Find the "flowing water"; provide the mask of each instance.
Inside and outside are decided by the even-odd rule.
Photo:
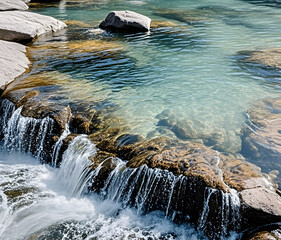
[[[236,137],[245,119],[244,111],[258,100],[267,97],[280,96],[280,71],[274,74],[264,69],[253,69],[243,65],[239,60],[239,51],[248,51],[279,47],[281,38],[279,25],[281,20],[279,9],[252,4],[246,1],[233,0],[221,1],[185,1],[181,0],[117,1],[82,1],[62,1],[58,4],[33,10],[40,13],[50,15],[62,20],[82,21],[87,27],[76,27],[69,25],[68,32],[57,38],[64,43],[79,40],[97,40],[104,41],[105,46],[109,41],[112,45],[98,53],[80,52],[71,51],[64,54],[65,45],[55,47],[56,56],[50,56],[50,51],[44,58],[44,51],[33,52],[35,56],[36,71],[55,71],[71,77],[76,87],[77,94],[70,93],[68,97],[90,102],[97,100],[118,106],[117,115],[122,117],[131,128],[131,132],[151,136],[157,130],[158,114],[167,109],[179,118],[187,119],[191,121],[195,130],[200,133],[213,132],[223,132],[227,135]],[[153,28],[149,33],[126,35],[100,33],[97,29],[98,23],[112,10],[122,9],[133,10],[148,16],[153,20],[168,22],[168,26]],[[121,52],[113,51],[117,46]],[[63,57],[58,56],[60,50]],[[81,49],[86,47],[81,45]]]
[[[206,230],[209,214],[210,200],[213,195],[216,201],[221,200],[221,209],[216,217],[222,223],[218,231],[222,239],[227,236],[231,239],[236,237],[234,230],[239,230],[239,216],[240,202],[236,190],[226,194],[219,190],[206,188],[204,199],[202,199],[202,212],[198,224],[199,231],[195,231],[194,227],[183,223],[179,225],[170,222],[182,214],[187,221],[190,217],[185,213],[177,211],[177,207],[189,192],[196,192],[196,183],[189,183],[186,177],[173,175],[170,171],[149,168],[145,165],[139,168],[126,168],[126,162],[119,159],[108,159],[104,161],[111,161],[115,166],[107,177],[103,187],[97,191],[98,195],[94,194],[94,190],[88,190],[100,180],[99,175],[104,162],[93,170],[89,158],[97,153],[95,145],[84,135],[76,136],[62,156],[62,161],[59,169],[52,166],[39,164],[44,161],[42,147],[48,139],[46,123],[50,123],[49,117],[37,120],[21,116],[21,108],[15,109],[10,101],[3,100],[1,110],[11,109],[10,115],[3,114],[1,120],[2,125],[7,127],[4,131],[3,145],[0,154],[0,205],[0,239],[125,239],[205,239],[202,232]],[[61,139],[65,138],[69,132],[67,126],[65,131],[55,145],[52,156],[55,156],[60,147]],[[30,147],[32,139],[36,139],[37,143],[35,152]],[[24,137],[27,133],[29,128],[29,137]],[[37,128],[38,134],[33,130]]]
[[[58,3],[44,4],[30,10],[68,21],[73,21],[76,25],[69,25],[68,30],[59,33],[53,38],[41,38],[30,47],[31,56],[34,63],[32,70],[26,77],[36,77],[49,80],[49,84],[39,87],[52,101],[89,111],[112,108],[114,115],[122,119],[121,123],[130,127],[130,132],[150,138],[159,135],[176,137],[169,127],[159,123],[163,116],[173,121],[186,120],[200,139],[213,134],[222,134],[225,140],[221,149],[226,152],[239,152],[241,148],[240,131],[247,117],[244,112],[258,101],[268,97],[280,97],[280,71],[246,64],[241,60],[245,51],[249,51],[280,47],[281,37],[279,4],[274,2],[229,0],[224,1],[148,0],[95,1],[87,0],[63,0]],[[0,135],[3,139],[3,149],[0,153],[0,239],[160,239],[205,239],[200,231],[196,231],[193,226],[185,224],[175,224],[170,221],[177,214],[173,211],[176,186],[181,186],[184,179],[161,170],[150,170],[144,166],[138,169],[124,169],[125,162],[117,158],[115,168],[107,179],[99,196],[85,194],[88,184],[92,183],[100,167],[91,173],[88,157],[98,151],[84,135],[75,139],[64,154],[59,169],[39,164],[39,160],[44,160],[44,142],[49,138],[52,131],[52,119],[37,120],[22,117],[19,109],[15,110],[13,105],[2,101]],[[150,32],[130,35],[111,34],[98,30],[98,23],[111,11],[124,9],[138,12],[150,17],[162,27],[152,28]],[[200,230],[204,230],[209,210],[209,202],[216,194],[220,195],[222,210],[219,217],[222,221],[221,236],[225,236],[229,231],[229,216],[239,228],[239,199],[236,192],[225,194],[206,188],[202,212],[198,224]],[[163,200],[166,206],[162,211],[142,215],[151,203],[147,197],[153,193],[160,181],[164,181]],[[53,148],[52,165],[57,166],[58,153],[62,146],[62,141],[69,133],[68,127]],[[139,194],[132,199],[135,184],[140,176],[143,177]],[[32,132],[41,132],[37,137]],[[235,240],[236,234],[229,236]]]
[[[58,169],[45,165],[40,164],[37,160],[29,155],[16,152],[12,154],[1,150],[0,167],[0,239],[6,240],[21,239],[40,239],[45,240],[50,239],[195,239],[205,239],[204,236],[197,232],[190,226],[185,224],[177,225],[166,219],[161,212],[155,212],[144,216],[138,215],[135,210],[129,208],[123,209],[120,204],[115,201],[108,199],[101,200],[100,197],[94,195],[88,196],[80,195],[87,180],[85,178],[85,171],[91,162],[86,157],[96,151],[95,148],[88,139],[82,136],[75,139],[65,154],[62,163],[62,167]],[[80,148],[86,144],[87,147]]]

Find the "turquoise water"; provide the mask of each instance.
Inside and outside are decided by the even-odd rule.
[[[67,97],[67,101],[92,103],[98,100],[117,106],[115,114],[122,117],[124,123],[130,126],[132,133],[152,137],[163,134],[175,137],[168,127],[162,126],[157,126],[159,120],[156,116],[164,110],[169,110],[172,119],[188,121],[197,135],[195,138],[203,138],[208,135],[219,134],[224,136],[224,146],[218,150],[229,152],[239,152],[241,148],[241,128],[245,120],[244,112],[259,100],[264,98],[280,96],[280,74],[277,70],[273,75],[269,70],[260,68],[251,68],[240,60],[240,51],[249,51],[280,47],[281,43],[281,31],[280,27],[281,17],[279,8],[265,6],[244,1],[233,0],[221,1],[183,1],[177,0],[171,1],[79,1],[62,1],[58,4],[35,9],[32,11],[53,16],[62,20],[75,20],[90,24],[90,27],[74,27],[70,25],[67,32],[57,37],[58,41],[91,40],[100,39],[120,44],[122,48],[121,53],[115,54],[107,50],[99,54],[83,53],[67,55],[62,58],[46,56],[41,52],[34,60],[46,64],[35,71],[57,71],[71,77],[74,87],[68,86],[67,90],[62,90]],[[126,10],[126,9],[147,15],[153,20],[171,21],[174,25],[170,27],[152,28],[150,32],[130,35],[107,34],[107,33],[98,34],[96,30],[99,22],[112,10]]]

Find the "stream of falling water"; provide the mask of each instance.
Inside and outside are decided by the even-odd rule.
[[[21,108],[14,109],[11,102],[4,100],[1,104],[0,110],[4,112],[0,121],[6,127],[2,133],[4,137],[0,154],[0,239],[27,239],[119,239],[205,239],[202,233],[196,230],[193,226],[186,224],[175,224],[169,219],[174,219],[176,213],[174,209],[178,203],[177,195],[185,195],[189,182],[184,176],[176,176],[166,170],[150,169],[145,165],[139,168],[126,168],[126,162],[116,158],[111,159],[115,167],[106,179],[103,187],[98,195],[92,192],[86,194],[89,186],[96,180],[103,163],[93,171],[89,157],[98,153],[95,145],[84,135],[77,136],[71,143],[63,155],[59,169],[46,165],[41,165],[39,159],[43,162],[45,141],[49,139],[52,128],[52,122],[51,118],[35,119],[21,116]],[[231,224],[238,224],[240,203],[236,192],[224,193],[218,190],[212,190],[207,188],[201,216],[198,224],[200,230],[204,230],[209,210],[209,200],[213,194],[220,197],[222,209],[218,216],[221,220],[220,237],[225,238],[233,228],[228,228],[231,218]],[[55,145],[52,165],[56,166],[57,153],[60,149],[63,140],[69,133],[67,126],[65,131]],[[229,239],[235,239],[236,235],[232,233]],[[150,212],[157,208],[161,211]],[[9,114],[4,113],[8,108]]]
[[[204,237],[197,232],[190,226],[185,224],[181,225],[177,225],[166,219],[162,213],[156,212],[144,216],[137,214],[135,210],[128,208],[124,209],[117,203],[110,200],[102,200],[94,195],[88,196],[80,195],[85,182],[85,170],[89,165],[89,161],[86,161],[86,157],[96,151],[94,147],[86,137],[83,136],[76,138],[64,155],[62,165],[60,169],[53,168],[47,165],[42,165],[35,159],[29,155],[15,152],[9,153],[2,151],[0,156],[0,239],[7,239],[11,240],[16,239],[53,239],[204,239]]]

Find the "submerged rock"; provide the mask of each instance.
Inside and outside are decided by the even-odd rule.
[[[23,2],[25,1],[19,0],[1,0],[0,5],[0,11],[4,11],[17,10],[27,10],[28,8],[28,6]]]
[[[175,27],[180,27],[182,26],[178,23],[176,23],[176,21],[160,20],[152,20],[151,23],[151,28],[157,28],[172,27],[170,28]]]
[[[42,51],[44,51],[44,56],[50,56],[60,58],[65,58],[66,55],[72,60],[76,58],[80,61],[82,57],[85,57],[85,54],[93,54],[97,55],[101,58],[107,58],[117,56],[123,51],[123,45],[116,41],[110,41],[95,39],[91,40],[64,42],[56,42],[35,46],[30,47],[30,51],[36,56],[41,57],[42,55]]]
[[[31,41],[35,38],[43,34],[56,32],[66,27],[66,24],[52,17],[42,15],[35,13],[29,12],[15,11],[11,11],[13,12],[7,11],[9,12],[0,12],[0,16],[1,20],[0,25],[0,39],[9,41],[22,42],[27,42]]]
[[[242,152],[244,156],[248,157],[253,163],[261,167],[264,171],[279,176],[274,180],[281,186],[281,174],[280,176],[281,168],[281,109],[281,98],[274,98],[272,99],[266,99],[258,103],[254,106],[247,112],[248,120],[246,123],[242,140],[243,142]],[[276,174],[272,171],[276,171]]]
[[[165,110],[155,117],[159,120],[157,124],[158,127],[156,131],[165,133],[166,132],[170,135],[169,131],[173,132],[175,136],[179,139],[183,140],[187,140],[195,142],[201,142],[210,147],[221,152],[225,152],[233,154],[241,152],[241,133],[236,132],[232,131],[228,131],[224,129],[212,129],[208,126],[203,126],[205,125],[198,121],[193,121],[189,119],[177,117],[169,110]]]
[[[102,21],[99,26],[100,28],[109,30],[115,32],[123,32],[130,33],[141,32],[145,32],[150,30],[150,25],[151,19],[143,15],[130,11],[114,11],[110,13],[109,13],[105,20]]]
[[[276,68],[281,69],[281,48],[277,48],[273,49],[269,49],[261,51],[255,51],[251,52],[249,57],[243,61],[255,62],[266,66]]]
[[[36,119],[42,119],[48,117],[52,118],[54,120],[53,133],[60,136],[65,129],[66,124],[68,123],[71,115],[69,106],[63,106],[50,102],[38,95],[41,93],[37,90],[19,89],[20,90],[8,91],[7,90],[3,93],[2,97],[7,99],[15,104],[16,108],[22,107],[21,116],[28,117]]]
[[[208,21],[210,21],[210,12],[207,10],[199,10],[195,9],[191,10],[183,10],[165,9],[156,9],[155,14],[162,17],[169,19],[175,20],[177,21],[186,23],[192,25],[196,25],[204,23]]]
[[[30,62],[29,61],[25,54],[26,50],[25,46],[22,45],[17,43],[13,43],[5,41],[0,40],[0,50],[1,48],[0,55],[0,88],[4,89],[4,85],[5,85],[9,83],[26,71]]]

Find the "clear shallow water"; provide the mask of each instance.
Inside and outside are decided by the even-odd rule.
[[[16,153],[8,153],[0,151],[0,239],[6,240],[33,239],[41,240],[54,239],[153,239],[187,239],[196,240],[205,238],[188,225],[176,225],[164,218],[164,213],[155,212],[144,216],[136,214],[135,210],[129,209],[122,209],[120,205],[111,201],[105,200],[101,200],[96,196],[74,196],[70,194],[69,187],[61,178],[69,168],[55,169],[47,165],[42,165],[35,159],[27,155]],[[72,183],[72,188],[76,183],[75,174],[71,173],[67,181]],[[78,157],[77,161],[84,161]],[[72,162],[70,158],[68,162]]]
[[[45,70],[50,71],[55,70],[72,78],[72,82],[81,83],[80,88],[68,89],[72,92],[77,91],[76,100],[89,102],[102,99],[118,106],[117,114],[131,127],[131,132],[141,134],[145,136],[153,136],[158,120],[155,116],[167,108],[180,119],[189,119],[199,134],[205,133],[222,132],[226,135],[232,135],[237,141],[242,124],[245,120],[244,111],[250,108],[252,104],[261,99],[280,95],[280,75],[270,76],[266,73],[260,74],[259,69],[250,70],[239,63],[237,55],[239,51],[279,47],[281,38],[280,23],[281,19],[279,9],[252,4],[245,1],[230,0],[226,1],[153,1],[79,1],[76,5],[71,1],[63,1],[50,7],[33,10],[40,13],[50,15],[62,20],[71,20],[82,21],[94,27],[75,28],[70,25],[68,31],[62,41],[85,40],[108,40],[121,46],[121,54],[114,54],[109,50],[103,51],[103,55],[90,53],[67,55],[62,58],[48,56],[42,60],[42,51],[38,57],[39,63],[45,65],[35,71]],[[146,15],[155,20],[172,21],[173,27],[153,28],[150,33],[129,35],[107,34],[97,34],[94,30],[109,11],[123,9],[133,10]]]

